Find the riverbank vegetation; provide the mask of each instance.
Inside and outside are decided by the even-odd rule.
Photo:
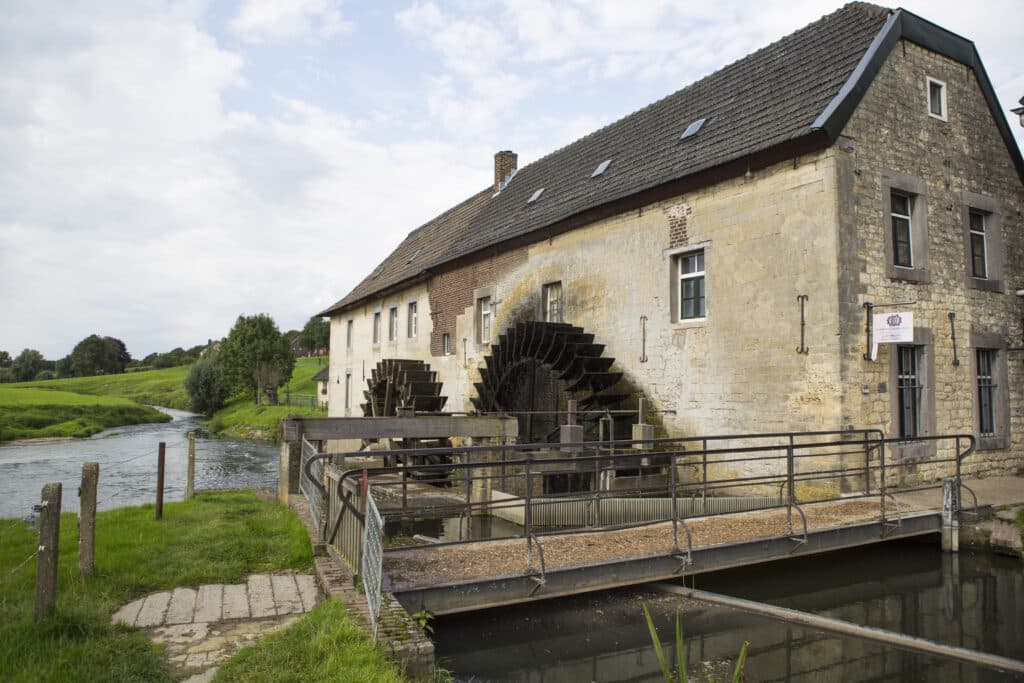
[[[250,491],[204,493],[189,502],[165,504],[163,521],[155,522],[152,505],[98,512],[96,523],[96,569],[92,575],[82,576],[77,565],[77,515],[62,514],[57,611],[37,624],[33,621],[35,569],[34,557],[39,533],[18,520],[0,518],[0,681],[171,681],[159,648],[150,643],[142,632],[123,625],[111,626],[110,617],[121,605],[155,591],[207,583],[242,583],[250,573],[291,569],[309,570],[313,560],[305,529],[290,509],[263,501]]]
[[[31,388],[11,388],[19,385],[0,386],[0,441],[22,439],[56,437],[86,437],[111,427],[134,424],[170,421],[171,417],[150,407],[137,404],[127,399],[108,396],[87,396],[73,392]]]
[[[401,683],[405,680],[400,674],[396,665],[384,657],[380,650],[374,646],[360,627],[349,615],[341,602],[331,600],[323,603],[297,623],[282,631],[271,635],[244,649],[221,667],[214,679],[215,683],[254,682],[276,683],[281,682],[335,681],[355,683]]]

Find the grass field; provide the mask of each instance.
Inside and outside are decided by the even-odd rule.
[[[107,396],[87,396],[76,393],[46,389],[21,388],[17,385],[0,385],[0,441],[48,437],[82,437],[94,434],[107,428],[131,424],[170,421],[168,416],[150,407],[139,405],[127,399]]]
[[[165,504],[163,521],[155,522],[152,505],[98,512],[96,527],[96,570],[90,577],[79,574],[77,563],[77,515],[62,514],[60,546],[58,603],[56,613],[37,624],[33,619],[35,563],[31,558],[39,542],[38,533],[17,520],[0,519],[0,681],[170,681],[159,649],[148,642],[143,633],[122,625],[110,626],[110,615],[123,604],[154,591],[206,583],[241,583],[249,573],[289,569],[307,569],[313,564],[306,531],[288,508],[259,500],[252,492],[203,493],[190,502]]]
[[[232,399],[206,423],[210,431],[236,437],[269,440],[277,440],[280,420],[290,415],[325,416],[324,412],[316,408],[289,406],[278,406],[256,405],[250,396],[240,396]],[[328,362],[328,358],[297,358],[291,381],[279,390],[279,398],[284,401],[286,391],[296,394],[316,394],[316,383],[312,379]]]
[[[105,396],[125,398],[140,404],[161,406],[185,410],[189,410],[189,398],[183,387],[183,382],[188,373],[190,365],[178,367],[121,374],[51,380],[10,384],[3,386],[15,388],[35,387],[96,396]]]

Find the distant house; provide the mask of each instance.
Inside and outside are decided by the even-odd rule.
[[[319,372],[314,375],[313,379],[317,384],[317,402],[320,407],[326,407],[328,404],[329,390],[328,392],[329,376],[329,366],[324,366]]]
[[[910,12],[856,2],[521,169],[511,151],[495,154],[494,183],[416,229],[354,289],[320,314],[331,318],[330,415],[364,414],[377,406],[360,401],[387,359],[403,359],[402,401],[427,410],[536,412],[563,409],[569,397],[591,410],[632,408],[641,395],[666,412],[660,419],[668,435],[877,428],[896,438],[972,432],[980,450],[963,464],[969,473],[1006,473],[1024,469],[1024,355],[1019,353],[1024,279],[1024,163],[973,43]],[[898,304],[913,315],[912,340],[881,345],[873,359],[866,335],[868,305]],[[548,439],[558,431],[553,419],[521,418],[521,439]],[[913,457],[910,446],[895,449],[894,457]]]

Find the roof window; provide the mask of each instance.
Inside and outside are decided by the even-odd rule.
[[[593,172],[591,177],[596,177],[601,175],[607,170],[609,166],[613,159],[606,159],[599,164]]]
[[[681,136],[680,139],[686,139],[695,135],[701,128],[705,122],[707,118],[701,118],[691,123],[686,129]]]
[[[537,201],[541,196],[545,188],[540,188],[534,192],[528,200],[527,203],[533,203]]]
[[[410,256],[406,262],[407,264],[412,262],[421,252],[423,248],[417,248],[415,252]]]

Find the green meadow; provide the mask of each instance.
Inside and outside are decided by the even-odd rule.
[[[0,441],[22,439],[56,437],[86,437],[111,427],[133,424],[170,421],[168,416],[150,407],[137,404],[128,399],[110,396],[88,396],[68,391],[31,388],[21,388],[17,385],[0,385]]]

